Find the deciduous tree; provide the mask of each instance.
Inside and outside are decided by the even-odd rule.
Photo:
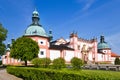
[[[10,52],[10,56],[16,59],[20,59],[24,61],[25,61],[25,66],[27,66],[27,61],[29,61],[38,56],[39,48],[37,42],[34,41],[30,38],[25,37],[21,37],[19,38],[15,41],[13,42]]]
[[[6,40],[7,36],[7,29],[4,28],[0,22],[0,55],[3,55],[5,51],[6,47],[4,43],[2,42]]]

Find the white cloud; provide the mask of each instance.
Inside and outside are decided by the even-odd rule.
[[[83,9],[82,7],[82,11],[86,11],[92,6],[95,1],[96,0],[77,0],[78,3],[84,4]]]
[[[69,40],[71,39],[66,39],[67,42],[71,41]]]

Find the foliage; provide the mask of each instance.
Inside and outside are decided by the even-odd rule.
[[[32,64],[33,63],[35,67],[42,67],[47,68],[51,62],[52,61],[48,58],[35,58],[32,60]]]
[[[42,61],[42,63],[43,67],[47,68],[51,62],[50,58],[42,58],[43,63]]]
[[[117,57],[116,57],[114,62],[115,64],[116,65],[120,65],[120,59]]]
[[[111,71],[107,71],[93,70],[87,70],[75,71],[68,69],[63,69],[59,70],[44,68],[40,68],[24,67],[9,67],[11,66],[7,67],[7,72],[23,79],[24,80],[120,80],[120,72]]]
[[[32,61],[32,65],[33,63],[35,67],[39,67],[41,63],[40,59],[38,58],[34,58]]]
[[[83,66],[83,61],[80,59],[76,57],[75,57],[71,59],[71,64],[74,70],[75,69],[76,70],[81,69],[82,64]]]
[[[32,60],[32,59],[37,57],[38,56],[39,48],[37,42],[34,41],[30,38],[25,37],[21,37],[17,39],[17,40],[13,42],[10,52],[10,56],[16,59],[20,59],[24,61],[25,61],[25,65],[27,66],[27,61],[30,60],[28,61]]]
[[[65,60],[62,58],[56,58],[58,59],[54,59],[53,62],[53,68],[56,69],[60,69],[64,67],[65,67]]]
[[[6,47],[4,43],[2,42],[6,40],[7,36],[7,32],[8,32],[2,25],[1,23],[0,25],[0,55],[3,55],[5,51]]]
[[[3,55],[6,49],[6,45],[4,43],[0,43],[0,55]]]
[[[0,61],[0,65],[2,65],[2,61]]]

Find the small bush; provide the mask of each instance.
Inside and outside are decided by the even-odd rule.
[[[53,62],[53,68],[56,69],[60,69],[64,67],[65,67],[65,60],[62,58],[56,58],[58,59],[54,59]]]
[[[33,63],[35,67],[40,67],[41,63],[41,60],[38,58],[34,58],[32,61],[32,65]]]
[[[80,59],[76,57],[75,57],[71,59],[71,64],[74,70],[82,69],[81,68],[82,64],[83,66],[83,61]]]
[[[48,58],[42,58],[42,63],[43,67],[47,68],[51,62],[52,61]]]
[[[114,62],[115,64],[116,65],[120,65],[120,59],[117,57],[116,57]]]
[[[32,61],[32,65],[33,63],[35,67],[42,67],[47,68],[51,62],[52,61],[48,58],[34,58]]]

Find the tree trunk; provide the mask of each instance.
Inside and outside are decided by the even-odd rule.
[[[27,66],[27,60],[25,60],[25,66]]]

